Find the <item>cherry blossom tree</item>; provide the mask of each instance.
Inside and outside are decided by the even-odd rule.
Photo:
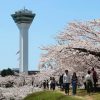
[[[63,73],[65,69],[67,69],[72,72],[75,71],[79,73],[79,74],[85,72],[93,67],[95,67],[98,72],[100,72],[100,38],[100,20],[94,20],[90,21],[82,22],[76,21],[70,22],[64,30],[64,31],[59,33],[56,37],[56,39],[58,43],[54,45],[40,48],[46,52],[41,55],[40,63],[39,65],[40,69],[49,69],[47,68],[55,69],[55,72],[53,73],[58,74]],[[49,72],[48,70],[47,72]],[[53,67],[50,67],[51,66]]]

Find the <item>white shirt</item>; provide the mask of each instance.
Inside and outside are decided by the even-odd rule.
[[[93,84],[93,79],[91,75],[92,74],[87,74],[85,77],[85,81],[90,80],[92,81]]]
[[[70,75],[68,74],[64,74],[63,77],[63,83],[70,83],[71,82],[70,77]]]

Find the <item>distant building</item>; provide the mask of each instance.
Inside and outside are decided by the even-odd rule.
[[[41,71],[28,71],[29,76],[30,75],[34,75],[40,72]]]
[[[30,70],[29,72],[28,70],[28,75],[34,75],[40,72],[41,71],[35,71],[37,70],[33,71],[35,70]],[[19,68],[13,68],[12,70],[17,73],[19,73]]]

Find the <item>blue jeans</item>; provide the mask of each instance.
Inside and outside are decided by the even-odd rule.
[[[66,95],[68,93],[69,96],[69,83],[64,83],[64,87]]]
[[[77,84],[76,81],[72,81],[72,92],[74,96],[76,93],[77,88]]]

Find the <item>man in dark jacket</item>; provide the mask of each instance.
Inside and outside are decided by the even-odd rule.
[[[94,89],[93,89],[95,93],[97,89],[97,85],[98,79],[97,72],[93,69],[95,68],[92,68],[92,74],[94,86]]]

